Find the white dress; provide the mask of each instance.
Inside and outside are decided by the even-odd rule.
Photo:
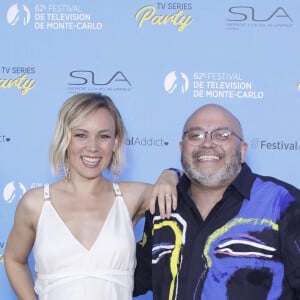
[[[94,244],[90,250],[86,249],[72,234],[60,217],[52,205],[49,192],[49,184],[44,187],[44,197],[45,199],[38,223],[35,243],[33,250],[36,275],[34,288],[40,300],[127,300],[132,299],[133,283],[133,275],[136,263],[135,248],[135,240],[132,223],[128,210],[117,184],[113,184],[116,196],[114,203]]]

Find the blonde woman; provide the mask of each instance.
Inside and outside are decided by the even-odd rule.
[[[170,210],[171,197],[164,197],[165,193],[173,195],[176,190],[177,177],[175,173],[162,176],[154,192],[152,185],[138,182],[125,182],[113,183],[102,174],[105,169],[110,168],[116,175],[122,163],[122,151],[125,129],[120,113],[110,98],[101,94],[83,93],[71,97],[63,105],[59,113],[58,120],[50,150],[50,159],[54,172],[58,174],[62,168],[65,175],[63,179],[50,185],[28,191],[20,201],[16,210],[15,221],[7,242],[5,253],[5,266],[10,283],[19,299],[30,300],[71,300],[96,299],[123,300],[132,299],[133,277],[136,262],[133,226],[149,206],[149,200],[152,196],[151,206],[153,211],[155,197],[150,193],[159,194],[163,214],[165,207]],[[33,283],[28,266],[28,255],[33,248],[35,263],[35,277]]]

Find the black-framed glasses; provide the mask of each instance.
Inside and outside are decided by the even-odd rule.
[[[231,137],[231,136],[235,136],[236,137],[243,143],[243,139],[237,134],[233,131],[227,128],[217,128],[217,129],[210,131],[205,131],[201,129],[190,129],[184,132],[182,137],[186,140],[188,144],[197,146],[202,144],[205,140],[207,134],[210,134],[210,137],[213,143],[217,145],[223,145],[227,144]]]

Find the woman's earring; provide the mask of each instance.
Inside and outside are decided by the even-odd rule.
[[[118,175],[120,170],[119,165],[115,152],[113,152],[113,154],[111,168],[113,175],[113,181],[115,181],[115,183],[118,179]]]
[[[113,181],[117,181],[118,180],[119,168],[117,163],[115,163],[112,165],[113,177]]]
[[[64,170],[65,180],[67,182],[69,182],[71,178],[69,167],[70,166],[64,166]]]

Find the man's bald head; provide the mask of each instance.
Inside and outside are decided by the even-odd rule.
[[[187,120],[184,126],[183,131],[193,128],[200,128],[207,131],[213,130],[217,128],[227,128],[232,130],[238,134],[243,139],[243,133],[241,125],[239,121],[236,116],[232,114],[232,113],[222,106],[217,104],[207,104],[197,109]]]

